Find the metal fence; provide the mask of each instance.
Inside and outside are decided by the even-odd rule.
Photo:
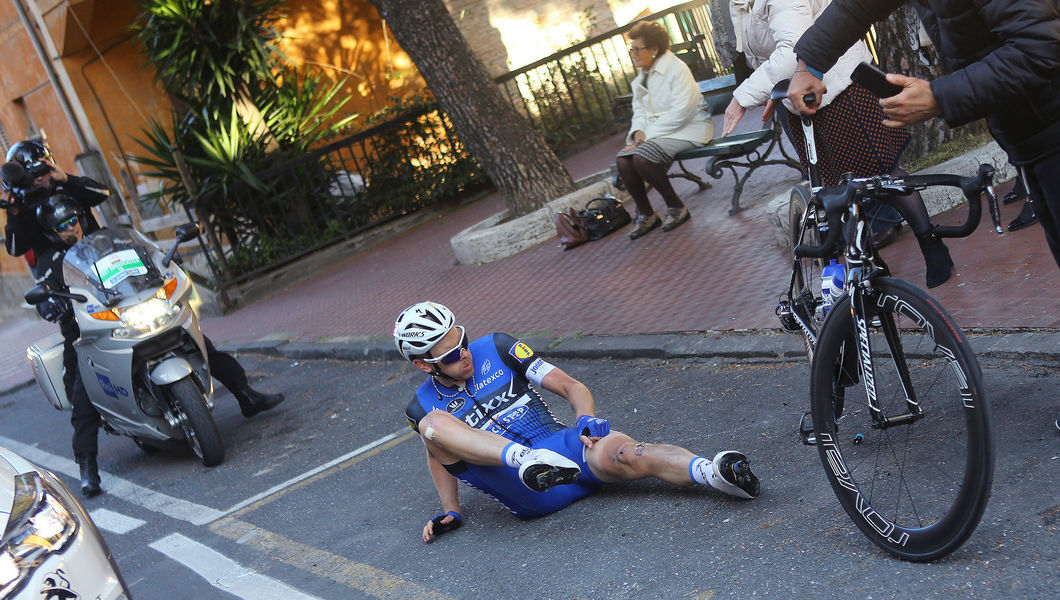
[[[612,128],[617,122],[622,125],[622,97],[630,92],[631,82],[636,73],[628,52],[628,40],[623,36],[641,21],[658,21],[669,31],[673,50],[693,67],[699,80],[730,73],[729,61],[718,55],[713,43],[713,27],[707,0],[697,0],[669,8],[592,38],[496,78],[509,100],[545,137],[551,147],[561,153],[581,140]]]
[[[230,287],[395,218],[464,193],[487,182],[478,165],[461,146],[444,114],[431,105],[335,142],[255,175],[266,187],[259,190],[240,183],[230,186],[224,195],[198,199],[196,211],[204,217],[214,275],[222,288]]]

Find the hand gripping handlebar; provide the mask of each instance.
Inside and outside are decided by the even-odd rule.
[[[994,167],[982,163],[974,177],[962,177],[955,175],[914,175],[902,177],[882,176],[854,179],[838,185],[822,188],[817,195],[817,201],[824,208],[828,224],[828,236],[820,246],[799,245],[793,250],[797,258],[821,258],[831,255],[839,249],[843,214],[852,201],[858,196],[867,197],[908,194],[928,187],[945,186],[960,188],[968,203],[968,219],[959,226],[935,226],[932,233],[938,237],[967,237],[978,227],[982,212],[980,196],[986,193],[996,232],[1001,233],[1000,212],[992,186]]]

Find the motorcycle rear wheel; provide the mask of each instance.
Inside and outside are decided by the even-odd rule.
[[[211,414],[198,389],[190,380],[186,378],[168,385],[164,388],[169,395],[175,409],[180,412],[181,426],[185,434],[186,440],[193,451],[207,467],[214,466],[223,462],[225,454],[224,445]]]

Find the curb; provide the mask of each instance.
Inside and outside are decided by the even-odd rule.
[[[691,358],[745,360],[804,360],[806,355],[801,336],[778,329],[685,332],[644,334],[582,336],[577,333],[555,339],[539,336],[519,337],[539,353],[550,358],[631,360],[636,359],[687,359]],[[217,345],[220,350],[237,354],[253,354],[297,360],[375,361],[405,362],[389,338],[376,337],[342,342],[290,342],[282,340],[256,341]],[[1021,361],[1051,365],[1060,364],[1060,328],[1024,330],[1000,329],[977,329],[964,331],[977,358]],[[17,392],[36,383],[32,377],[1,390],[0,396]]]
[[[609,359],[624,360],[642,358],[657,359],[720,358],[740,360],[755,359],[798,359],[806,357],[802,337],[777,329],[687,332],[647,334],[581,336],[577,333],[555,339],[538,336],[520,338],[538,352],[551,358]],[[389,340],[370,339],[358,341],[314,343],[269,341],[230,344],[218,346],[223,350],[236,353],[259,354],[299,360],[386,361],[404,361]],[[965,331],[977,358],[1018,360],[1060,364],[1060,329],[1008,330],[977,330]]]

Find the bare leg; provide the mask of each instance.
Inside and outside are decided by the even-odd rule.
[[[503,464],[503,451],[510,441],[496,434],[472,428],[462,421],[445,412],[436,410],[427,414],[419,423],[419,431],[429,452],[443,465],[447,465],[462,461],[477,465],[498,466]]]
[[[653,444],[638,442],[626,434],[612,430],[610,434],[597,442],[586,453],[586,460],[593,474],[603,481],[610,482],[654,477],[675,485],[688,485],[693,482],[689,474],[689,462],[697,456],[691,452],[678,446],[663,444]]]

